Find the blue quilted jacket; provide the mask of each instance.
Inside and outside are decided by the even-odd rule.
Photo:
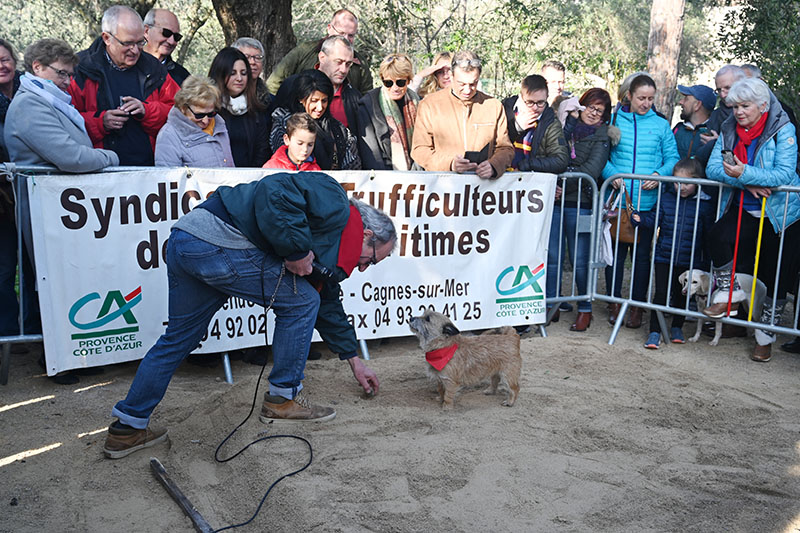
[[[709,160],[706,170],[708,179],[719,181],[740,189],[748,185],[775,187],[782,185],[800,186],[800,180],[796,172],[798,150],[795,128],[773,94],[764,130],[757,142],[753,163],[746,165],[743,174],[737,179],[729,176],[723,171],[721,150],[732,150],[738,140],[735,117],[731,116],[722,124],[720,134]],[[773,192],[766,201],[766,212],[775,232],[779,232],[783,226],[783,215],[788,194],[787,220],[786,227],[800,219],[800,195],[795,192]],[[722,192],[722,214],[730,207],[733,189],[725,188]]]
[[[676,143],[668,122],[659,116],[651,109],[644,115],[640,115],[620,109],[615,115],[612,121],[621,131],[621,140],[610,152],[610,157],[602,172],[603,180],[608,179],[619,173],[629,173],[649,175],[655,173],[664,176],[672,175],[673,168],[679,159]],[[635,209],[642,211],[650,210],[656,203],[657,189],[641,190],[641,199],[639,196],[640,180],[625,180],[625,184],[630,195]]]

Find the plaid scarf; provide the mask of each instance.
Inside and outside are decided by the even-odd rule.
[[[391,155],[392,165],[394,170],[410,170],[413,163],[410,157],[410,141],[413,137],[414,126],[419,99],[413,91],[407,91],[404,97],[404,102],[402,113],[397,103],[386,96],[386,91],[382,88],[379,92],[379,102],[381,110],[384,115],[390,133]]]

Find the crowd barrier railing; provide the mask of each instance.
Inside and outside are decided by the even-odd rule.
[[[546,326],[564,302],[592,301],[589,261],[594,255],[595,237],[597,222],[598,198],[596,181],[586,173],[568,172],[558,175],[558,185],[562,193],[556,195],[550,233],[550,247],[548,251],[547,286],[548,295],[546,299],[548,310],[546,323],[539,326],[539,332],[542,337],[547,337]],[[586,285],[582,290],[579,286],[578,269],[586,269]],[[567,202],[564,191],[578,191],[576,202]],[[572,273],[568,283],[564,283],[565,273],[564,268],[566,256]],[[591,200],[584,200],[583,196],[588,196]],[[568,244],[572,244],[570,251]],[[588,250],[583,249],[588,245]]]
[[[614,343],[628,311],[633,306],[656,312],[663,339],[669,342],[669,330],[663,313],[678,314],[698,319],[711,320],[703,314],[691,308],[693,302],[688,297],[683,307],[670,304],[669,299],[672,289],[672,282],[679,243],[674,238],[671,246],[667,290],[668,299],[665,306],[654,303],[654,272],[655,256],[654,251],[659,235],[657,230],[651,233],[638,227],[634,230],[636,237],[631,245],[630,263],[626,261],[628,246],[619,240],[620,225],[617,223],[617,234],[612,236],[612,265],[607,265],[602,258],[605,200],[610,196],[614,181],[618,178],[641,184],[646,181],[656,181],[656,201],[654,206],[656,221],[663,208],[665,201],[675,201],[676,208],[685,203],[689,213],[695,214],[692,232],[689,270],[700,268],[695,263],[695,249],[706,246],[698,232],[699,196],[686,198],[676,195],[677,201],[665,198],[664,185],[678,183],[692,183],[698,185],[698,191],[711,195],[714,210],[711,222],[715,221],[722,215],[721,197],[726,188],[737,194],[741,190],[716,181],[701,179],[667,176],[627,174],[617,174],[602,184],[598,198],[598,208],[593,226],[595,230],[591,264],[591,299],[597,301],[620,304],[619,312],[608,341],[609,346]],[[799,336],[800,332],[798,328],[797,279],[792,279],[789,292],[794,294],[794,308],[790,327],[759,322],[762,309],[753,309],[751,319],[726,316],[718,320],[724,323],[772,333]],[[769,311],[773,317],[778,307],[778,287],[785,253],[792,254],[796,251],[785,246],[786,222],[791,194],[800,194],[800,187],[782,186],[771,190],[773,194],[785,192],[782,210],[782,223],[776,260],[777,268],[771,283],[773,290],[765,295],[773,301]],[[637,254],[641,246],[649,246],[650,252],[647,257],[646,282],[646,295],[644,299],[633,297],[637,273],[635,266]],[[600,291],[598,281],[601,274],[612,281],[605,286],[605,291]],[[641,185],[632,196],[634,207],[641,200],[642,190]],[[766,214],[762,231],[775,231]],[[620,268],[622,275],[608,275]],[[752,268],[748,273],[740,268],[736,272],[752,274]],[[622,210],[618,209],[616,215],[619,219]],[[744,212],[742,216],[752,216]],[[640,237],[648,238],[647,242]],[[678,222],[676,218],[674,230]]]

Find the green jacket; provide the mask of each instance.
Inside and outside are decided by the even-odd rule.
[[[309,69],[314,69],[318,62],[318,56],[321,46],[322,40],[310,41],[299,44],[285,55],[283,59],[274,67],[267,80],[267,88],[272,95],[276,95],[283,81],[290,76]],[[355,51],[355,61],[350,70],[348,76],[351,86],[358,90],[361,94],[365,94],[374,87],[368,63]]]
[[[340,284],[348,275],[337,264],[341,236],[350,215],[350,205],[345,192],[341,185],[328,175],[318,172],[275,173],[260,180],[231,187],[218,187],[217,192],[236,228],[261,250],[291,260],[304,258],[310,250],[314,252],[315,260],[333,272],[333,277],[324,282],[320,293],[321,301],[315,327],[329,347],[343,359],[355,356],[358,343],[353,327],[348,320],[340,299]]]

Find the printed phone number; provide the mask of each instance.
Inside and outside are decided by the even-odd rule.
[[[482,317],[481,302],[475,302],[445,303],[437,307],[433,304],[413,306],[384,307],[376,309],[371,313],[359,313],[349,316],[350,321],[358,328],[366,328],[407,324],[413,316],[419,316],[428,310],[440,312],[454,321],[478,320]]]

